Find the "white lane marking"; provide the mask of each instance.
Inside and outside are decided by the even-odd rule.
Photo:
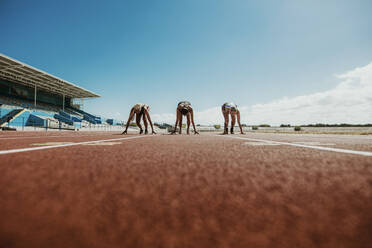
[[[296,142],[296,144],[307,145],[318,146],[316,145],[325,146],[332,146],[337,145],[333,143],[329,143],[313,142]]]
[[[61,145],[75,143],[73,142],[48,142],[44,143],[37,143],[31,144],[34,146],[50,146]]]
[[[360,151],[351,150],[335,148],[325,147],[318,146],[308,145],[299,144],[295,143],[281,142],[269,140],[265,140],[259,139],[248,138],[236,136],[230,136],[214,135],[218,137],[232,138],[246,140],[262,142],[279,144],[283,145],[287,145],[291,146],[307,148],[321,150],[336,152],[342,153],[359,155],[366,156],[372,156],[372,152]]]
[[[281,145],[283,144],[279,144],[270,142],[263,142],[253,141],[251,142],[246,142],[242,143],[245,145],[258,146],[276,146]],[[296,142],[296,144],[306,145],[317,146],[333,146],[336,144],[332,143],[328,143],[314,142]]]
[[[57,145],[72,144],[76,142],[47,142],[45,143],[35,143],[31,145],[36,146],[53,146]],[[103,146],[110,146],[120,144],[123,142],[99,142],[101,143],[96,143],[82,144],[85,145],[91,145],[98,146],[96,145]]]
[[[83,142],[74,143],[55,145],[38,147],[24,148],[18,149],[6,150],[0,151],[0,155],[7,154],[23,152],[40,150],[56,148],[72,146],[81,145],[98,143],[102,142],[111,141],[125,140],[141,138],[148,137],[152,137],[151,135],[149,136],[139,136],[131,137],[119,138],[111,139],[99,140]]]
[[[45,143],[36,143],[31,145],[36,146],[55,146],[57,145],[72,144],[76,142],[47,142]],[[122,143],[120,142],[110,142],[106,141],[106,142],[95,143],[89,144],[82,144],[85,146],[109,146],[118,145]]]
[[[85,144],[83,145],[96,146],[110,146],[115,145],[122,144],[122,142],[103,142],[101,143],[95,143]]]
[[[260,142],[254,141],[252,142],[246,142],[242,143],[245,145],[258,146],[277,146],[282,144],[278,144],[269,142]]]
[[[82,137],[91,137],[104,136],[109,134],[100,134],[102,135],[96,134],[98,135],[88,135],[72,136],[61,136],[63,135],[55,136],[25,136],[9,137],[0,137],[0,140],[10,140],[19,139],[36,138],[57,138],[55,137],[65,138]]]

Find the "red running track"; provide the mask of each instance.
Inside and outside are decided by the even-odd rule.
[[[121,136],[117,133],[74,133],[70,132],[26,133],[12,133],[2,132],[0,136],[0,202],[0,247],[328,247],[370,247],[372,240],[372,157],[368,156],[247,140],[237,139],[239,135],[230,136],[210,135],[161,135],[140,137],[136,135]],[[371,136],[301,135],[249,134],[241,137],[340,149],[372,152]],[[53,148],[38,150],[27,150],[29,147],[57,146]],[[14,149],[27,149],[8,154],[3,152]],[[110,140],[105,142],[77,144],[98,140]]]

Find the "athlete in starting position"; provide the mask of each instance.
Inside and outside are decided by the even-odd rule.
[[[232,103],[224,103],[222,106],[222,111],[224,118],[225,122],[224,123],[224,133],[222,134],[228,134],[228,129],[229,115],[231,115],[231,126],[230,131],[232,135],[234,133],[235,119],[237,116],[237,121],[242,135],[243,133],[244,135],[240,121],[240,113],[238,109],[236,104]]]
[[[179,127],[179,134],[181,134],[182,130],[182,117],[185,116],[187,117],[187,134],[189,134],[190,123],[190,119],[191,120],[195,134],[199,134],[197,131],[194,123],[193,110],[189,101],[183,101],[178,104],[176,112],[177,117],[174,130],[173,130],[172,134],[176,133],[177,125],[178,123]]]
[[[145,128],[145,134],[149,133],[148,132],[148,125],[147,120],[149,121],[151,126],[152,132],[152,134],[157,134],[154,132],[153,125],[153,124],[150,117],[149,110],[150,109],[148,105],[144,104],[135,104],[132,108],[127,122],[125,131],[121,134],[127,134],[127,131],[130,123],[133,119],[135,114],[136,116],[136,123],[137,125],[140,129],[140,134],[144,133],[140,122],[142,116],[144,124]]]

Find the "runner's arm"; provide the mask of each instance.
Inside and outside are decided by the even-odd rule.
[[[191,121],[193,126],[194,132],[194,134],[199,134],[196,129],[194,121],[193,109],[191,108],[190,107]]]
[[[174,129],[171,134],[175,134],[177,129],[177,125],[179,121],[179,118],[180,112],[178,108],[176,110],[176,121]]]
[[[243,129],[242,131],[242,126],[240,122],[240,112],[238,109],[237,114],[237,121],[242,135],[243,133],[244,135]]]
[[[149,122],[152,129],[152,134],[156,134],[156,132],[154,130],[152,121],[149,113],[148,110],[145,110],[145,114]]]
[[[127,131],[131,121],[132,121],[133,118],[135,113],[133,107],[130,112],[130,114],[127,122],[126,127],[123,133],[121,134],[127,134]]]

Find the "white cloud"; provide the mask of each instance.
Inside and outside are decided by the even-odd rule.
[[[358,68],[337,76],[341,81],[335,88],[322,92],[299,96],[291,98],[286,97],[266,103],[249,106],[239,106],[241,114],[242,123],[253,124],[258,124],[267,123],[273,125],[278,125],[283,123],[298,124],[323,123],[372,123],[372,62],[366,66]],[[216,107],[195,113],[195,122],[202,124],[213,124],[222,123],[223,119],[220,107]],[[172,124],[175,122],[175,114],[170,113],[166,114],[153,114],[153,120],[159,122],[164,122]]]
[[[174,114],[168,113],[164,113],[166,114],[151,114],[151,118],[153,122],[162,123],[174,124],[176,119],[176,115]]]

